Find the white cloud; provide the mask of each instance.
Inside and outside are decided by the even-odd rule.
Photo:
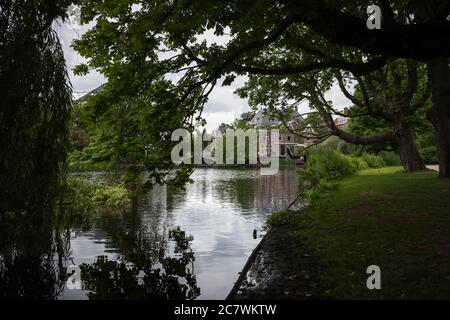
[[[245,83],[246,79],[245,77],[238,77],[232,85],[223,87],[224,86],[218,86],[214,88],[205,107],[203,114],[208,122],[206,128],[209,131],[216,129],[222,123],[230,123],[241,114],[250,110],[250,108],[246,100],[240,98],[238,95],[234,94],[234,91]],[[221,81],[217,82],[221,84]]]
[[[88,61],[80,56],[71,46],[74,39],[78,39],[87,31],[93,26],[91,25],[85,25],[81,26],[73,25],[68,22],[63,23],[59,22],[54,24],[54,28],[58,34],[63,48],[70,79],[73,87],[74,97],[76,99],[95,89],[106,82],[106,78],[95,70],[91,71],[88,75],[80,77],[73,74],[73,68],[80,63],[85,63]]]
[[[333,87],[327,92],[325,93],[325,97],[327,100],[331,100],[333,102],[333,106],[338,110],[341,110],[346,107],[350,107],[352,104],[350,100],[345,97],[345,96],[340,89],[338,84],[336,82]]]

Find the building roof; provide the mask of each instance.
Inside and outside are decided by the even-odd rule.
[[[75,100],[78,101],[83,101],[92,96],[95,95],[103,90],[103,85],[100,86],[94,89],[88,93],[84,95],[77,99]]]
[[[281,124],[281,121],[277,119],[269,117],[263,112],[265,111],[261,109],[259,110],[258,110],[254,117],[249,123],[251,125],[257,127],[270,127],[277,126]],[[291,116],[289,122],[297,121],[299,122],[303,120],[302,116],[296,111],[294,111]]]

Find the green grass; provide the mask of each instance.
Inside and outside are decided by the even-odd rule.
[[[439,299],[443,298],[450,299],[450,181],[437,178],[437,172],[427,171],[410,174],[404,173],[400,167],[388,167],[389,168],[363,170],[356,175],[339,181],[339,188],[328,198],[319,200],[303,214],[294,219],[277,219],[291,223],[294,229],[294,241],[303,241],[312,252],[320,257],[320,263],[326,270],[321,280],[330,288],[324,295],[331,298],[370,299]],[[377,265],[381,268],[382,290],[368,290],[366,286],[366,270],[369,265]]]

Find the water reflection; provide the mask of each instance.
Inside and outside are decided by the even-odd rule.
[[[257,171],[250,171],[246,170],[235,175],[225,176],[214,184],[215,194],[223,201],[234,204],[245,212],[253,212],[257,210],[264,213],[271,212],[285,207],[286,201],[295,195],[297,187],[297,182],[295,178],[294,169],[281,169],[277,175],[262,176],[258,176]]]
[[[165,187],[158,187],[146,195],[133,200],[131,207],[125,212],[84,215],[63,207],[56,215],[37,214],[30,217],[0,217],[0,298],[20,297],[50,299],[223,299],[229,291],[246,260],[260,239],[267,213],[284,208],[295,198],[297,188],[295,170],[283,168],[277,176],[259,176],[257,170],[199,169],[193,175],[194,182],[180,193]],[[255,239],[253,230],[258,231]]]
[[[1,216],[0,221],[0,298],[6,298],[19,297],[31,299],[55,299],[63,292],[66,280],[67,259],[70,254],[70,233],[54,227],[54,219],[37,212],[30,217],[19,216]]]
[[[141,257],[138,264],[131,264],[124,261],[113,261],[104,256],[100,256],[93,264],[83,264],[80,266],[83,289],[88,290],[88,297],[93,300],[100,299],[174,299],[179,300],[194,299],[200,294],[200,290],[197,286],[196,277],[193,272],[194,255],[189,244],[192,238],[186,237],[185,232],[178,229],[169,231],[169,238],[172,238],[176,243],[174,252],[176,256],[167,256],[161,250],[157,267],[154,267],[154,260],[146,261],[145,257]]]
[[[117,254],[111,261],[107,255],[96,256],[94,263],[83,263],[77,268],[72,268],[75,264],[74,259],[81,258],[70,249],[75,239],[86,234],[82,232],[71,232],[71,229],[82,226],[71,218],[70,227],[65,226],[65,219],[61,219],[61,213],[49,216],[44,213],[36,213],[29,217],[16,216],[2,217],[0,225],[0,298],[55,299],[64,296],[64,292],[77,293],[73,298],[106,299],[195,299],[200,293],[194,272],[194,254],[190,246],[193,238],[179,228],[170,230],[166,241],[152,241],[156,238],[147,238],[139,232],[134,233],[118,224],[119,219],[99,219],[107,222],[104,231],[110,236],[107,242],[102,241],[101,233],[93,232],[91,245],[104,244],[105,254],[111,247]],[[79,271],[81,283],[79,287],[74,282]],[[139,219],[132,218],[131,231],[135,221],[140,226]],[[70,216],[74,213],[64,212]]]

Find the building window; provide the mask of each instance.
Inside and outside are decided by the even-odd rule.
[[[346,118],[341,117],[336,119],[336,124],[339,125],[343,125],[347,123],[348,119]]]
[[[287,140],[290,141],[291,141],[291,137],[292,136],[288,135]]]

